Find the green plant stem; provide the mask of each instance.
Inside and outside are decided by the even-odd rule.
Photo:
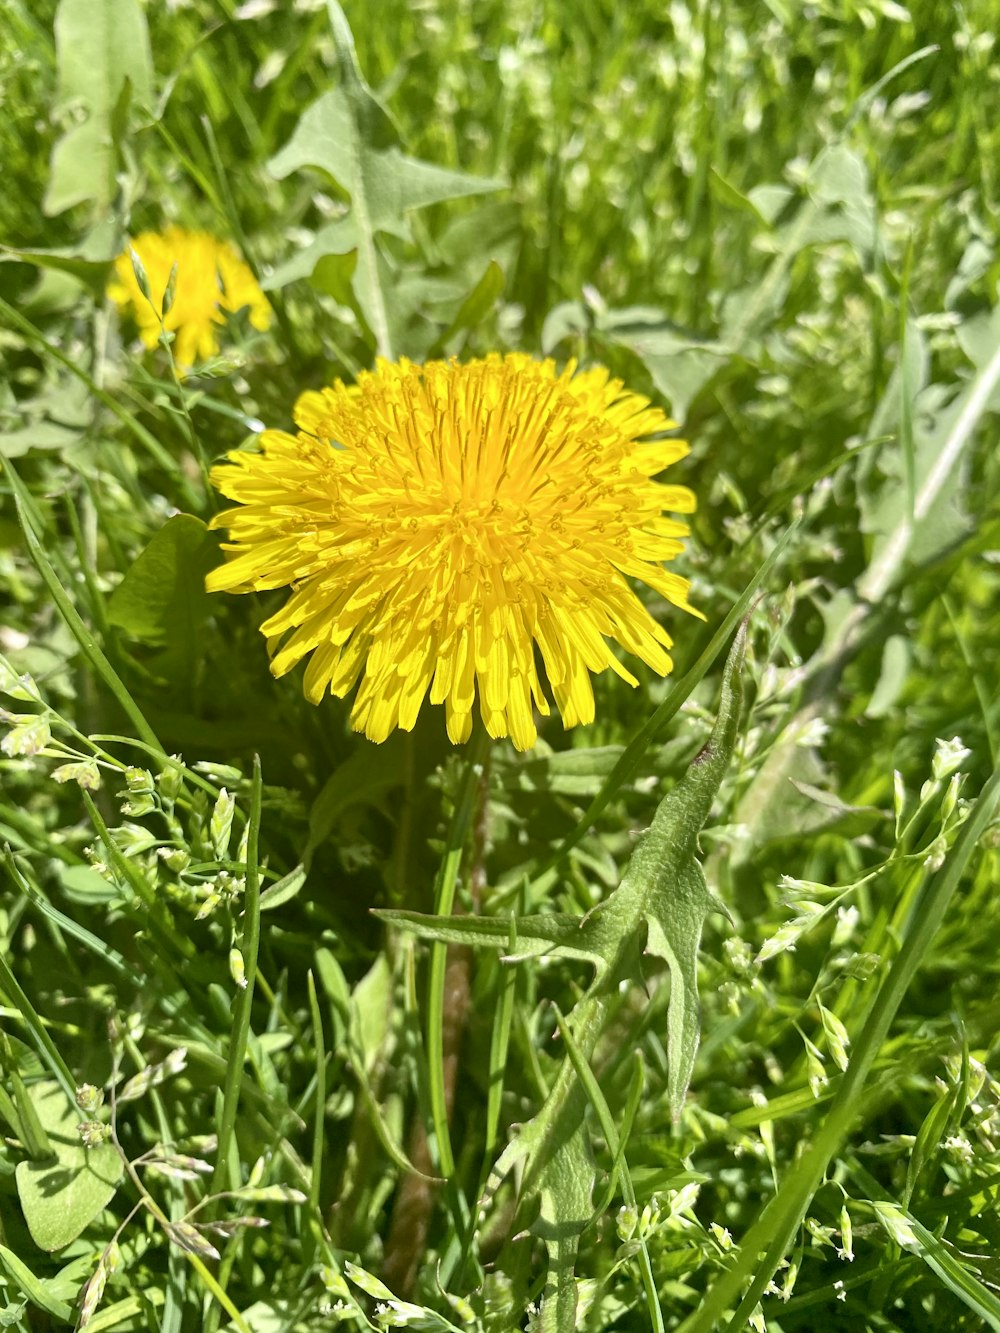
[[[1000,765],[990,777],[941,869],[928,881],[911,916],[901,949],[880,989],[823,1125],[811,1146],[790,1171],[777,1193],[742,1240],[737,1260],[709,1290],[698,1309],[682,1323],[679,1333],[710,1333],[715,1330],[749,1278],[750,1283],[726,1327],[729,1333],[742,1329],[774,1274],[833,1156],[842,1143],[856,1115],[868,1073],[886,1037],[896,1013],[942,921],[976,845],[993,816],[1000,794]]]
[[[431,947],[427,1000],[427,1020],[426,1041],[431,1119],[436,1143],[439,1171],[445,1177],[451,1176],[455,1169],[449,1131],[445,1082],[443,1038],[445,984],[448,953],[448,945],[436,940]],[[450,915],[453,909],[459,869],[472,825],[477,793],[490,740],[484,729],[477,723],[466,755],[464,775],[434,889],[434,911],[436,915]]]
[[[380,279],[374,228],[371,213],[361,139],[361,125],[370,107],[372,96],[362,77],[349,24],[341,6],[336,0],[326,0],[343,89],[352,111],[348,129],[348,149],[352,158],[354,187],[352,194],[352,203],[357,229],[359,255],[363,260],[368,279],[371,321],[378,355],[388,360],[393,356],[387,303]]]
[[[260,934],[260,896],[258,847],[262,794],[262,777],[259,757],[255,756],[251,793],[244,907],[244,924],[242,948],[246,984],[238,991],[227,1060],[222,1109],[219,1122],[217,1156],[212,1181],[212,1193],[223,1189],[228,1172],[230,1189],[239,1188],[242,1182],[228,1166],[239,1100],[240,1083],[248,1045],[252,1006],[256,981]]]
[[[912,522],[906,514],[891,535],[880,557],[868,569],[858,585],[859,597],[875,603],[886,593],[898,575],[910,544],[914,526],[927,518],[942,488],[948,480],[972,432],[986,408],[1000,377],[1000,346],[979,373],[967,400],[914,500]]]
[[[326,1098],[326,1053],[321,1012],[313,972],[309,971],[307,975],[308,992],[316,1065],[315,1116],[314,1122],[308,1198],[311,1210],[317,1216],[321,1215],[320,1208]]]

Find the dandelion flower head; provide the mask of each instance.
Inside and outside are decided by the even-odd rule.
[[[235,452],[211,474],[217,489],[238,504],[212,521],[229,531],[231,559],[207,577],[210,591],[293,590],[285,605],[262,624],[277,677],[308,657],[303,686],[309,701],[348,694],[360,678],[351,723],[374,741],[384,741],[396,727],[412,729],[425,697],[446,707],[448,736],[457,743],[470,737],[475,699],[488,732],[526,750],[537,740],[533,709],[548,715],[543,673],[567,728],[594,720],[591,674],[610,669],[634,686],[638,682],[611,650],[614,642],[662,675],[671,671],[671,638],[628,583],[636,579],[688,612],[688,581],[663,566],[681,551],[687,525],[663,512],[691,512],[695,501],[689,489],[653,479],[689,451],[680,439],[647,440],[675,423],[600,367],[578,372],[518,353],[467,362],[380,362],[356,381],[302,394],[293,410],[298,434],[269,430],[260,435],[260,452]]]
[[[199,361],[219,354],[218,330],[226,315],[248,307],[251,326],[261,331],[270,327],[272,309],[248,266],[231,244],[205,232],[186,230],[173,224],[161,233],[147,231],[137,236],[117,259],[107,295],[123,310],[131,312],[143,343],[152,349],[160,339],[162,302],[175,264],[177,269],[172,303],[162,321],[162,328],[175,334],[173,349],[176,363],[187,370]],[[133,253],[138,257],[147,279],[148,296],[143,292],[136,274]]]

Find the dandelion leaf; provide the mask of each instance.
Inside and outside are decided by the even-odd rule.
[[[589,926],[592,920],[566,914],[550,913],[515,918],[515,945],[511,946],[510,921],[505,918],[492,918],[473,916],[436,916],[404,911],[381,910],[372,913],[388,923],[425,939],[472,947],[503,949],[506,961],[521,961],[532,957],[558,956],[591,962],[599,973],[605,969],[605,943],[596,929]]]
[[[324,94],[303,113],[289,143],[269,161],[268,171],[279,180],[303,168],[316,168],[329,174],[357,205],[358,197],[364,197],[366,218],[372,230],[406,234],[401,222],[407,211],[447,200],[491,192],[502,187],[501,183],[440,167],[403,154],[392,130],[390,138],[381,132],[376,139],[360,139],[364,126],[351,118],[354,105],[343,86]],[[348,234],[345,227],[332,224],[321,233],[327,243],[343,244]],[[356,151],[352,151],[352,139],[359,137]]]
[[[700,1033],[697,976],[698,951],[704,922],[714,903],[700,866],[693,859],[677,877],[670,913],[647,916],[646,952],[662,959],[669,965],[671,987],[668,1010],[668,1082],[671,1113],[675,1121],[679,1118],[693,1069]]]
[[[404,232],[406,212],[450,199],[489,192],[499,188],[499,182],[478,178],[409,157],[402,152],[396,127],[361,75],[351,30],[339,4],[330,0],[328,6],[341,76],[340,85],[321,96],[302,116],[288,144],[269,162],[270,173],[280,180],[306,166],[326,172],[350,196],[357,254],[354,289],[366,323],[372,331],[379,351],[387,355],[391,348],[389,314],[375,241],[377,232]],[[347,242],[346,228],[332,240],[338,248]],[[345,254],[342,247],[330,253]]]
[[[151,99],[152,67],[149,37],[144,11],[138,0],[62,0],[54,20],[58,65],[58,103],[64,108],[81,109],[86,118],[66,130],[53,149],[49,183],[43,206],[46,214],[55,215],[79,203],[92,201],[100,211],[109,207],[116,190],[117,145],[124,130],[128,102],[148,103]]]

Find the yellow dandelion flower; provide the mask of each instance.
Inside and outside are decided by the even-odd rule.
[[[272,309],[249,268],[232,245],[205,232],[193,232],[171,225],[163,233],[145,232],[136,237],[115,262],[114,275],[107,288],[109,297],[124,311],[130,310],[145,346],[153,348],[160,337],[162,301],[175,263],[177,269],[173,301],[162,323],[166,330],[176,333],[173,351],[177,366],[187,369],[219,352],[218,328],[225,320],[224,312],[235,312],[248,306],[251,326],[261,331],[270,327]],[[138,256],[148,280],[149,296],[144,295],[137,279],[130,250]]]
[[[261,453],[235,452],[211,474],[217,489],[239,505],[212,520],[230,533],[233,558],[208,576],[209,591],[293,590],[285,605],[262,625],[278,677],[309,655],[303,684],[309,701],[347,694],[361,677],[351,721],[373,741],[384,741],[395,728],[412,729],[425,696],[446,707],[448,735],[456,744],[469,738],[476,695],[487,731],[526,750],[537,740],[533,709],[548,714],[535,648],[566,727],[594,720],[591,675],[609,668],[635,686],[609,645],[613,641],[663,675],[671,671],[671,639],[629,585],[636,578],[688,612],[688,582],[662,565],[680,552],[688,526],[663,511],[691,512],[695,502],[689,489],[652,480],[689,450],[679,439],[643,440],[674,425],[664,414],[599,367],[578,373],[518,353],[468,362],[380,363],[356,382],[302,394],[294,410],[298,435],[270,429],[260,436]]]

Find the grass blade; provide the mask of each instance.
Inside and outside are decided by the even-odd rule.
[[[42,525],[32,498],[8,459],[4,464],[14,495],[16,509],[29,553],[55,604],[96,675],[103,681],[135,728],[138,736],[161,756],[165,751],[126,687],[69,598],[46,555],[36,532]]]

